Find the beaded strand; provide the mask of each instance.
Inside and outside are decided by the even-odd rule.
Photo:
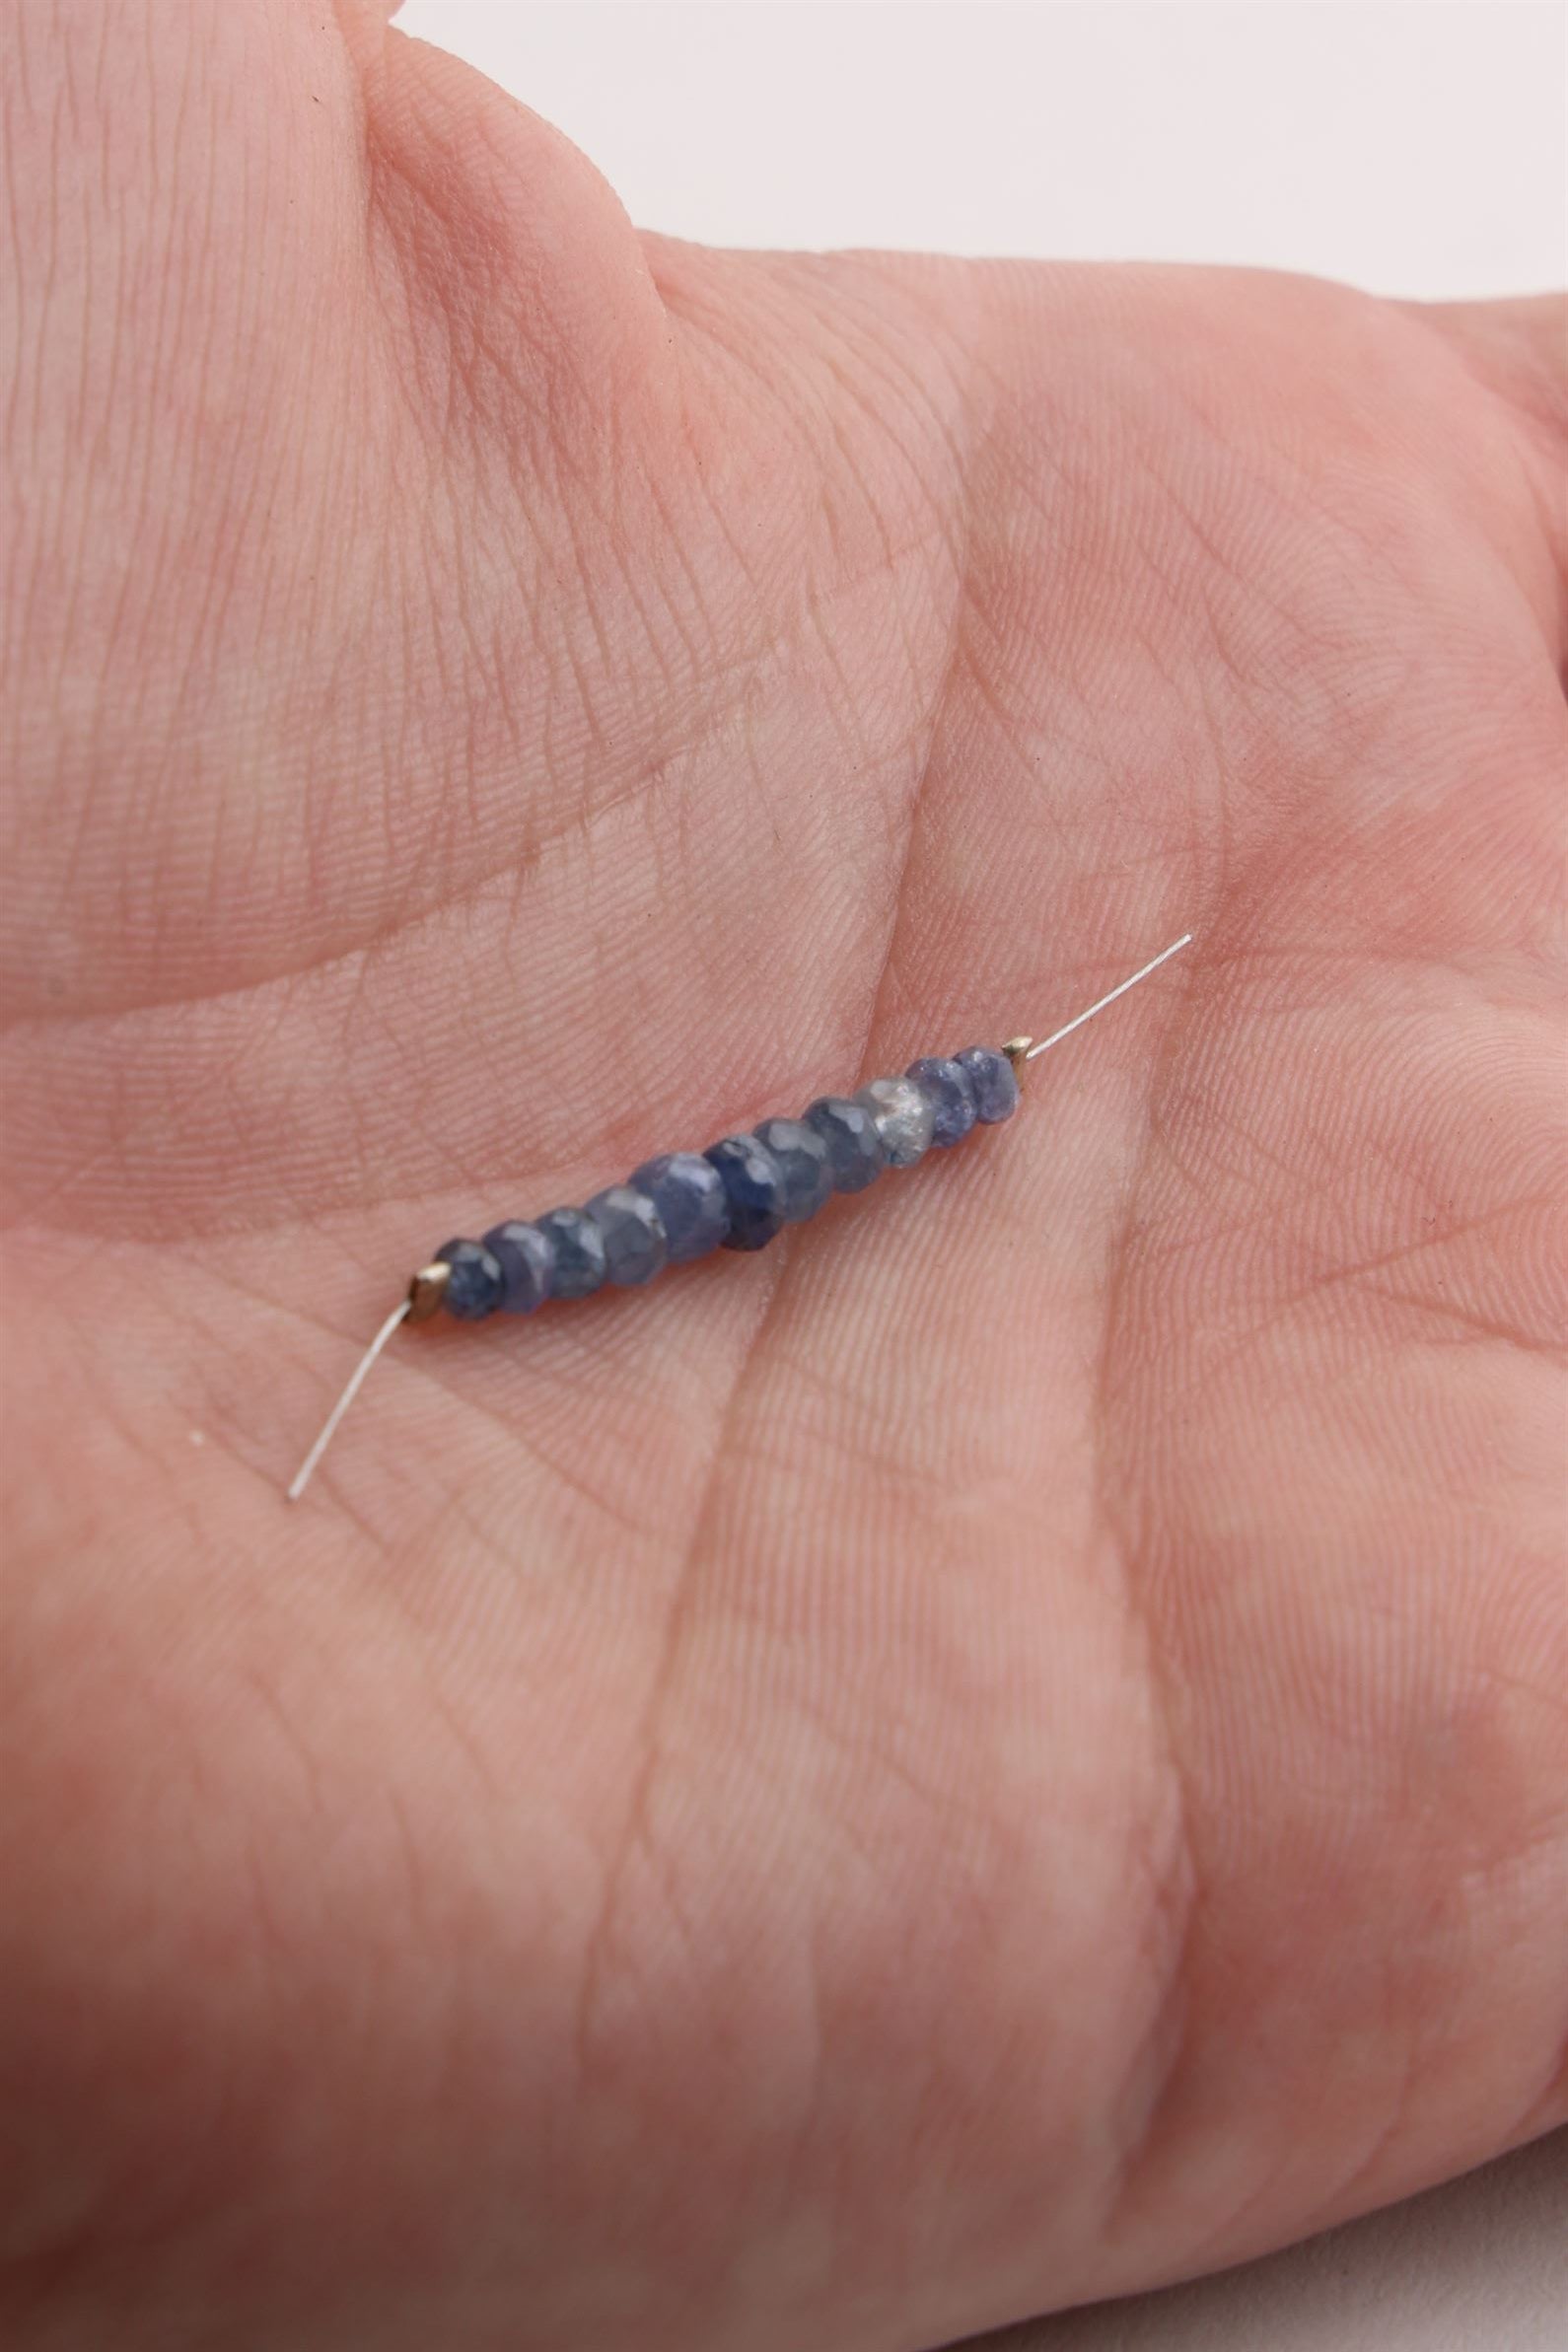
[[[481,1320],[496,1312],[529,1315],[547,1302],[583,1299],[605,1286],[640,1288],[668,1266],[693,1261],[721,1247],[751,1252],[765,1247],[785,1226],[810,1220],[833,1193],[862,1191],[886,1171],[913,1168],[932,1149],[952,1148],[980,1125],[1003,1123],[1018,1108],[1020,1072],[1190,943],[1189,932],[1041,1041],[1017,1036],[1000,1048],[973,1046],[953,1057],[920,1057],[900,1076],[873,1080],[851,1097],[820,1097],[797,1119],[770,1117],[751,1132],[727,1135],[702,1153],[678,1152],[647,1160],[623,1182],[596,1193],[583,1207],[558,1207],[533,1221],[503,1221],[477,1241],[453,1239],[419,1271],[366,1349],[286,1493],[298,1500],[371,1367],[403,1322],[424,1322],[442,1310],[462,1321]]]
[[[644,1162],[624,1182],[598,1192],[582,1208],[560,1207],[534,1221],[500,1223],[477,1241],[459,1239],[444,1244],[428,1273],[440,1307],[458,1319],[479,1320],[496,1312],[530,1315],[550,1300],[581,1300],[605,1286],[640,1287],[670,1266],[696,1260],[718,1248],[759,1251],[786,1227],[811,1219],[835,1192],[859,1192],[890,1169],[911,1169],[932,1149],[950,1149],[979,1125],[1004,1122],[1018,1106],[1019,1082],[1009,1050],[974,1046],[953,1058],[916,1059],[903,1076],[873,1080],[852,1098],[822,1097],[798,1118],[769,1117],[752,1132],[728,1135],[701,1154],[680,1151]],[[1017,1040],[1011,1050],[1021,1058],[1029,1041]]]

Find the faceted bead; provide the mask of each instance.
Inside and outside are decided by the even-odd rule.
[[[677,1265],[700,1258],[721,1245],[729,1229],[729,1209],[724,1184],[716,1168],[700,1154],[680,1153],[660,1156],[642,1165],[627,1180],[652,1202],[666,1231],[669,1262]]]
[[[785,1220],[785,1178],[778,1164],[753,1135],[737,1135],[720,1140],[704,1156],[719,1174],[726,1192],[729,1212],[729,1229],[724,1246],[735,1250],[760,1249],[777,1235]]]
[[[591,1198],[586,1209],[604,1236],[607,1280],[615,1286],[636,1286],[647,1282],[663,1269],[668,1259],[667,1237],[656,1206],[646,1194],[625,1183],[607,1188]]]
[[[833,1191],[833,1176],[825,1143],[813,1128],[801,1121],[787,1118],[773,1118],[763,1122],[755,1132],[758,1142],[776,1161],[783,1175],[785,1196],[783,1213],[786,1223],[805,1222],[822,1207]]]
[[[549,1296],[554,1252],[548,1238],[534,1224],[510,1220],[485,1235],[484,1245],[500,1266],[503,1284],[499,1306],[508,1313],[533,1313]]]
[[[932,1102],[934,1116],[932,1144],[945,1148],[961,1141],[972,1130],[978,1116],[973,1086],[967,1072],[954,1058],[924,1057],[910,1063],[906,1075],[923,1089]]]
[[[968,1074],[974,1093],[977,1118],[983,1123],[997,1123],[1011,1116],[1019,1102],[1019,1084],[1012,1064],[1005,1054],[995,1048],[976,1046],[965,1050],[957,1057],[958,1063]]]
[[[503,1285],[502,1268],[488,1247],[472,1241],[455,1240],[447,1243],[436,1255],[452,1269],[441,1298],[446,1310],[459,1319],[481,1319],[501,1304]]]
[[[583,1210],[567,1207],[551,1211],[536,1222],[554,1251],[549,1295],[554,1299],[573,1300],[589,1296],[603,1285],[607,1271],[605,1237],[596,1221]]]
[[[906,1077],[876,1079],[858,1091],[856,1100],[872,1113],[889,1165],[897,1168],[911,1167],[923,1157],[933,1139],[934,1111],[932,1102],[920,1086]]]
[[[804,1122],[821,1138],[827,1152],[835,1190],[854,1193],[873,1182],[888,1163],[874,1116],[862,1103],[843,1098],[822,1098],[814,1103],[804,1114]]]

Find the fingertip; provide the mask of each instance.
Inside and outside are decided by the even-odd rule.
[[[383,45],[386,33],[392,20],[400,11],[402,0],[332,0],[340,36],[354,65],[362,71],[373,62]]]
[[[463,59],[423,38],[371,26],[366,14],[356,60],[376,163],[378,213],[424,315],[450,310],[485,319],[484,348],[503,357],[508,405],[553,404],[556,390],[593,387],[599,400],[576,405],[585,419],[591,404],[599,422],[616,411],[622,393],[647,404],[667,335],[665,315],[638,236],[608,181],[565,134]]]

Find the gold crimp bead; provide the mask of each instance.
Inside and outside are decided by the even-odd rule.
[[[434,1261],[421,1269],[411,1278],[407,1294],[409,1322],[419,1322],[430,1319],[438,1312],[451,1274],[451,1267],[445,1261]]]
[[[1001,1050],[1009,1061],[1017,1077],[1022,1077],[1026,1060],[1034,1040],[1030,1035],[1015,1036],[1003,1044]]]

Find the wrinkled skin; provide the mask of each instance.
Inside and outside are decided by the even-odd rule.
[[[909,2352],[1032,2311],[1221,2264],[1457,2171],[1568,2113],[1568,1626],[1561,1484],[1561,398],[1547,306],[1427,313],[1268,274],[720,254],[637,235],[585,160],[512,102],[361,11],[7,8],[3,637],[6,1453],[0,1651],[0,2334],[9,2346],[386,2352]],[[363,1339],[433,1246],[908,1059],[1062,1019],[1189,924],[1187,955],[1034,1072],[1021,1115],[776,1245],[530,1322],[403,1333],[298,1509],[279,1493]]]

